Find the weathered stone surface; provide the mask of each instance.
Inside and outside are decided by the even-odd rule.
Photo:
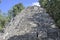
[[[42,8],[38,6],[32,6],[30,7],[29,7],[23,10],[20,14],[16,15],[16,17],[12,18],[10,23],[7,25],[6,24],[6,28],[1,40],[57,40],[55,39],[60,40],[59,38],[60,38],[59,36],[60,32],[59,31],[56,27],[56,26],[55,27],[51,25],[55,25],[54,23],[54,20],[49,16],[50,15],[46,13],[45,9]]]

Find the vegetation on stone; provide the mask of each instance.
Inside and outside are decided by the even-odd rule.
[[[19,4],[14,5],[12,9],[8,11],[8,15],[9,19],[13,18],[14,17],[21,12],[24,8],[23,4],[19,3]]]
[[[32,6],[30,6],[24,9],[24,7],[22,3],[17,4],[12,7],[13,8],[8,11],[8,15],[6,16],[1,14],[3,13],[0,11],[0,32],[4,32],[2,33],[0,33],[0,40],[60,40],[60,29],[58,29],[57,26],[60,28],[60,9],[59,5],[60,7],[59,3],[60,5],[60,0],[39,0],[39,2],[41,6],[36,5]],[[3,30],[5,31],[2,31]]]
[[[1,15],[2,13],[0,10],[0,30],[2,30],[7,22],[8,22],[19,13],[20,13],[24,8],[23,4],[20,3],[15,5],[11,8],[13,9],[8,11],[8,16]]]
[[[55,27],[54,29],[52,25],[56,25],[54,24],[54,20],[50,17],[48,13],[45,12],[47,11],[43,8],[38,6],[31,6],[23,10],[20,14],[16,16],[12,19],[11,20],[8,25],[7,24],[4,32],[5,34],[4,33],[2,40],[4,37],[4,40],[56,40],[60,40],[60,35],[59,36],[60,32],[59,33],[60,30],[57,30]],[[52,23],[52,24],[51,25],[51,23]],[[59,38],[59,39],[58,39],[58,38]]]
[[[45,8],[48,13],[49,15],[50,13],[50,15],[54,20],[57,26],[60,28],[60,0],[39,0],[39,2],[43,8]]]

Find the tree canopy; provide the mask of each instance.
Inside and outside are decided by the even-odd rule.
[[[60,0],[39,0],[40,5],[44,8],[46,9],[46,10],[54,20],[57,26],[60,28]]]
[[[12,7],[13,8],[9,10],[7,15],[9,16],[6,16],[2,15],[1,9],[0,12],[0,31],[2,31],[6,23],[10,21],[12,17],[13,18],[14,17],[24,9],[24,7],[22,3],[20,3],[15,5]],[[1,0],[0,0],[0,4],[1,2]]]
[[[14,17],[21,12],[24,8],[23,4],[21,3],[14,5],[12,9],[8,11],[9,20],[10,19],[13,17]]]
[[[3,30],[4,27],[6,22],[7,22],[7,18],[0,14],[0,31]]]

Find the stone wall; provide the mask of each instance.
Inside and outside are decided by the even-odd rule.
[[[21,12],[20,14],[16,15],[17,16],[10,20],[12,21],[7,25],[6,26],[5,31],[3,35],[1,40],[60,40],[60,34],[59,36],[60,32],[59,33],[60,30],[57,28],[56,27],[54,21],[49,15],[50,14],[46,13],[46,10],[38,6],[32,6],[28,7]]]

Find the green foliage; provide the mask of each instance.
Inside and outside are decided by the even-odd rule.
[[[8,11],[8,16],[7,17],[2,15],[1,14],[2,13],[0,9],[0,32],[1,31],[2,31],[6,23],[9,22],[12,17],[14,17],[24,9],[24,6],[20,3],[15,5],[14,5],[12,9]]]
[[[4,30],[3,29],[3,28],[0,24],[0,31]]]
[[[23,4],[19,3],[19,4],[14,5],[12,9],[8,11],[8,19],[10,22],[10,19],[14,17],[21,12],[24,8]]]
[[[6,22],[6,21],[5,17],[0,14],[0,30],[2,30]]]
[[[39,3],[42,4],[40,5],[46,9],[46,10],[54,20],[57,26],[60,27],[60,0],[39,0]]]
[[[60,20],[58,20],[57,23],[58,26],[60,26]]]
[[[8,18],[7,17],[2,15],[1,13],[0,16],[0,31],[2,31],[5,25],[8,21]]]

